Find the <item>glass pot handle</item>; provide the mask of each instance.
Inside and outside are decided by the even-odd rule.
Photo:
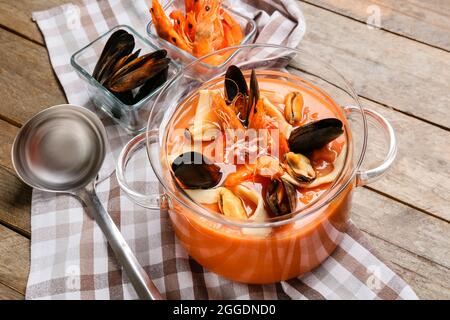
[[[392,165],[396,157],[398,144],[394,130],[390,122],[384,117],[380,114],[372,110],[363,108],[363,111],[365,116],[373,120],[384,133],[388,144],[388,150],[387,154],[381,164],[374,168],[369,169],[365,170],[359,170],[356,175],[356,186],[363,186],[373,182],[379,179]],[[361,108],[354,106],[343,106],[345,113],[351,113],[356,112],[361,113]]]
[[[128,163],[135,153],[141,149],[146,147],[147,133],[148,135],[149,143],[154,143],[158,141],[158,130],[143,132],[131,139],[123,148],[119,156],[116,168],[116,176],[120,187],[132,201],[141,206],[150,209],[158,210],[167,208],[167,196],[164,194],[154,193],[156,194],[145,194],[132,188],[127,181],[126,176],[126,168]]]

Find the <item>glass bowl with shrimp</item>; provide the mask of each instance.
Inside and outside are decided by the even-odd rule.
[[[256,34],[256,25],[255,21],[233,10],[218,0],[171,0],[163,7],[158,0],[152,0],[150,10],[151,20],[147,26],[147,35],[162,48],[166,49],[171,57],[183,65],[191,63],[200,57],[230,46],[243,45],[252,42]],[[230,49],[219,55],[215,54],[201,62],[209,68],[219,67],[234,53]]]
[[[208,270],[238,282],[260,284],[271,283],[296,277],[313,269],[329,257],[343,238],[349,224],[352,195],[355,189],[379,178],[392,165],[396,152],[396,140],[392,127],[387,120],[377,113],[361,106],[358,98],[351,86],[334,68],[307,51],[266,44],[254,44],[223,49],[216,54],[234,53],[224,65],[209,72],[198,72],[207,56],[186,66],[160,93],[154,103],[148,122],[148,131],[134,138],[122,151],[116,171],[120,186],[130,198],[142,206],[154,209],[162,208],[160,215],[168,215],[178,239],[191,257]],[[366,154],[369,121],[385,139],[377,157],[384,156],[370,168],[362,168],[363,159],[374,156]],[[134,159],[145,158],[146,173],[141,170],[136,175]],[[155,176],[162,187],[157,187],[150,176]]]

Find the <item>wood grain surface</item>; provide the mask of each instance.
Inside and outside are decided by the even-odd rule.
[[[352,18],[365,23],[373,21],[372,16],[379,12],[380,16],[380,23],[379,27],[383,29],[429,45],[437,47],[450,52],[450,39],[449,35],[450,29],[450,3],[446,0],[429,0],[425,1],[419,0],[400,1],[396,0],[313,0],[315,1],[306,0],[310,4],[324,8],[336,13]]]
[[[390,120],[395,128],[399,142],[399,151],[396,163],[385,177],[366,188],[360,188],[355,193],[352,215],[353,222],[363,231],[379,254],[393,269],[410,284],[421,299],[450,299],[450,226],[450,150],[449,146],[450,136],[450,73],[449,2],[444,0],[421,1],[417,0],[381,1],[308,0],[299,2],[307,23],[307,32],[300,47],[331,63],[351,82],[360,97],[362,105],[380,113]],[[23,299],[29,270],[30,220],[31,189],[25,185],[15,176],[10,159],[10,150],[15,135],[22,124],[35,113],[49,106],[66,102],[64,94],[52,70],[42,36],[31,18],[31,12],[45,9],[70,1],[58,0],[44,1],[34,0],[11,1],[0,0],[0,38],[2,42],[0,66],[0,92],[2,99],[0,106],[0,299]],[[369,29],[366,24],[369,5],[378,5],[381,11],[381,29]],[[382,137],[374,134],[367,154],[375,160],[381,158],[384,148]]]

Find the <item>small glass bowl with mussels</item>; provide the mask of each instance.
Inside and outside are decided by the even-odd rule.
[[[89,95],[95,106],[104,111],[130,133],[137,133],[145,129],[153,98],[157,95],[165,82],[176,74],[180,70],[180,66],[168,57],[166,50],[158,48],[142,37],[131,27],[123,25],[119,25],[110,30],[71,56],[71,64],[85,82]]]

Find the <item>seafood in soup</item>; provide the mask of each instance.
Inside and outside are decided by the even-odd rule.
[[[177,237],[189,254],[204,267],[234,281],[260,284],[271,283],[292,278],[309,271],[325,260],[333,251],[342,238],[349,219],[352,184],[347,184],[352,151],[351,137],[345,115],[333,100],[317,87],[299,77],[282,72],[266,70],[242,70],[236,66],[230,66],[224,74],[205,83],[182,102],[171,117],[164,135],[163,160],[167,167],[167,172],[176,184],[180,193],[196,203],[187,206],[173,201],[169,214]],[[316,204],[321,207],[306,214]]]
[[[300,86],[285,85],[279,79],[259,78],[255,71],[251,71],[248,82],[240,69],[231,65],[226,72],[222,87],[216,85],[199,91],[198,95],[184,106],[173,121],[172,128],[168,135],[167,147],[173,175],[179,185],[192,199],[218,214],[246,220],[263,220],[295,213],[322,195],[334,182],[343,168],[346,154],[345,128],[343,116],[320,101],[320,97]]]

